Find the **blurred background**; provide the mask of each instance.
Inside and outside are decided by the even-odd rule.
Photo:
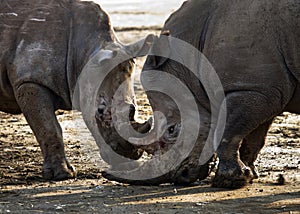
[[[153,27],[162,26],[168,15],[180,7],[184,0],[126,0],[94,0],[94,2],[100,4],[102,8],[110,14],[113,26],[118,28],[139,27]]]

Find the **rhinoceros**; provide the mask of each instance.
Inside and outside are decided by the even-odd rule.
[[[108,14],[101,9],[99,5],[92,2],[83,2],[75,0],[59,0],[55,1],[37,0],[9,0],[0,1],[0,111],[15,114],[23,113],[26,119],[34,133],[41,148],[44,160],[42,175],[46,179],[60,180],[75,177],[75,170],[66,159],[61,128],[55,115],[55,110],[59,109],[70,110],[74,107],[81,111],[84,104],[72,103],[77,86],[77,81],[86,64],[94,57],[98,64],[95,68],[98,73],[97,76],[101,76],[105,68],[101,67],[102,63],[113,61],[119,54],[127,56],[126,60],[121,62],[113,68],[110,75],[105,76],[104,87],[99,91],[107,106],[111,103],[111,95],[122,81],[131,88],[131,76],[134,66],[134,61],[130,58],[132,51],[139,50],[145,43],[140,43],[124,46],[118,40],[112,28]],[[117,152],[127,157],[134,158],[139,155],[133,152],[134,148],[129,144],[122,150],[117,148]],[[97,124],[92,122],[97,109],[93,109],[92,116],[84,119],[91,130]],[[125,103],[125,97],[132,98],[132,104],[127,103],[131,110],[131,116],[134,112],[132,90],[128,90],[123,100]]]
[[[266,135],[273,118],[285,111],[300,113],[300,2],[296,0],[285,1],[265,0],[242,1],[200,0],[187,0],[181,7],[169,17],[164,26],[159,41],[162,55],[148,56],[141,79],[145,82],[153,82],[160,81],[161,76],[152,70],[159,70],[177,77],[189,88],[198,106],[198,111],[201,119],[199,133],[195,148],[196,153],[191,153],[192,159],[182,163],[187,165],[186,170],[179,175],[174,173],[168,175],[179,176],[184,174],[189,182],[195,181],[199,176],[199,166],[190,167],[189,162],[196,162],[204,151],[204,142],[209,136],[209,130],[213,130],[212,139],[219,162],[215,176],[212,183],[214,187],[240,188],[259,176],[254,164],[259,152],[264,145]],[[165,130],[161,140],[151,145],[167,145],[174,142],[174,134],[185,130],[181,129],[182,117],[178,108],[170,98],[161,93],[148,91],[147,95],[153,110],[163,112],[167,120],[166,127],[172,127]],[[176,61],[169,56],[177,54],[183,58],[194,58],[193,51],[180,54],[181,50],[172,41],[172,37],[188,43],[201,52],[207,59],[216,71],[209,70],[202,72],[202,79],[196,76],[184,65],[194,62]],[[135,184],[156,184],[179,179],[169,179],[164,176],[146,180],[138,179],[142,176],[126,178],[119,172],[107,172],[104,176],[118,181]],[[210,105],[215,97],[208,94],[217,95],[221,91],[225,97],[215,106]],[[221,84],[221,88],[214,87],[215,82],[208,77],[215,72]],[[212,120],[212,108],[217,108],[219,120]],[[138,169],[127,172],[129,174],[143,174],[143,170]],[[170,88],[173,82],[165,82],[164,85]],[[222,119],[220,112],[225,112]],[[200,58],[195,64],[202,62]],[[175,170],[182,169],[183,165]],[[186,106],[191,105],[187,101]]]

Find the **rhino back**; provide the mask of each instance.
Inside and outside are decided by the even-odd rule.
[[[182,7],[169,18],[164,27],[164,31],[168,30],[172,36],[179,38],[190,43],[203,52],[215,69],[221,81],[226,93],[245,90],[258,91],[269,96],[282,96],[282,105],[286,105],[290,99],[300,79],[299,61],[300,53],[300,30],[299,26],[300,2],[296,0],[286,1],[265,0],[255,1],[244,1],[234,0],[230,1],[214,0],[191,0],[184,3]]]
[[[38,84],[51,89],[54,93],[59,94],[65,97],[66,92],[68,91],[65,82],[65,74],[66,54],[68,42],[68,33],[69,29],[68,20],[65,10],[62,6],[62,2],[56,1],[48,2],[47,1],[1,1],[1,15],[0,19],[1,33],[1,73],[6,72],[9,82],[14,90],[24,83],[30,82]]]
[[[9,82],[11,86],[5,88],[5,92],[0,92],[9,96],[13,96],[12,89],[14,90],[24,83],[30,82],[41,85],[49,89],[61,99],[62,106],[59,108],[72,108],[71,99],[73,87],[75,86],[77,77],[79,76],[82,68],[89,58],[90,54],[101,45],[101,40],[111,41],[109,20],[107,16],[98,5],[90,2],[71,1],[63,0],[56,1],[36,0],[16,1],[0,1],[0,25],[1,77],[0,83],[4,86],[3,82]],[[107,31],[103,36],[99,36],[103,31]]]
[[[72,97],[77,80],[83,68],[92,55],[94,54],[105,46],[111,43],[118,43],[118,40],[111,25],[110,19],[107,13],[100,8],[100,6],[92,2],[85,2],[75,1],[72,5],[72,14],[73,18],[72,22],[72,26],[69,39],[69,46],[71,46],[71,49],[69,49],[68,58],[72,60],[68,60],[67,72],[68,82],[70,90],[70,97]]]
[[[256,1],[240,1],[236,0],[229,3],[222,1],[217,1],[212,17],[209,29],[207,34],[203,52],[210,60],[215,67],[217,72],[225,82],[233,77],[237,81],[245,82],[245,79],[249,78],[250,84],[253,79],[253,84],[257,83],[259,84],[269,82],[273,79],[273,81],[280,80],[290,80],[286,75],[293,75],[299,82],[300,78],[299,62],[300,52],[299,46],[300,44],[300,28],[296,27],[300,22],[299,14],[300,10],[300,4],[298,0],[290,1],[272,1],[268,0]],[[258,75],[261,78],[250,78]]]
[[[6,1],[1,1],[0,4],[0,98],[1,100],[0,105],[0,109],[7,112],[14,113],[19,113],[20,111],[16,102],[14,98],[13,91],[10,82],[8,78],[7,70],[7,66],[9,62],[9,57],[11,53],[14,48],[14,36],[12,35],[17,35],[18,29],[20,28],[21,22],[16,18],[19,14],[12,12],[11,7]],[[16,2],[12,1],[13,7]]]

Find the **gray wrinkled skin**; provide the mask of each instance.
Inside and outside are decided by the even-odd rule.
[[[192,0],[184,3],[182,7],[169,18],[164,27],[163,32],[169,31],[170,35],[188,42],[198,48],[208,59],[215,69],[222,83],[226,97],[227,116],[225,129],[217,153],[220,162],[213,183],[214,187],[239,188],[258,176],[254,166],[254,162],[260,150],[263,146],[267,131],[274,117],[285,111],[300,113],[300,15],[300,2],[296,0],[288,1],[275,1],[271,0],[250,1]],[[198,83],[188,78],[185,69],[173,62],[160,59],[150,65],[176,75],[184,81],[196,95],[201,109],[209,109],[209,102],[205,96],[205,92],[201,88]],[[153,97],[152,103],[156,102]]]
[[[66,159],[61,128],[55,116],[55,110],[60,109],[71,110],[73,95],[77,79],[86,63],[95,53],[99,53],[99,61],[112,60],[114,52],[126,51],[118,41],[112,29],[108,15],[96,3],[88,2],[60,0],[55,1],[37,0],[2,0],[0,6],[0,110],[9,113],[16,114],[23,113],[34,133],[40,145],[44,159],[43,170],[43,177],[47,179],[60,180],[75,177],[75,170]],[[131,59],[120,64],[113,71],[114,75],[106,79],[107,87],[103,87],[103,99],[106,99],[106,104],[110,104],[110,90],[114,91],[120,82],[127,80],[130,85],[130,78],[134,65]],[[122,156],[124,152],[129,157],[136,158],[137,154],[133,146],[129,145],[130,153],[126,150],[118,151]],[[126,48],[138,49],[134,45]],[[134,97],[129,92],[128,97]],[[101,72],[101,66],[98,71]]]
[[[213,187],[240,188],[258,176],[254,163],[260,150],[264,145],[265,137],[274,117],[285,111],[300,113],[300,4],[299,0],[284,1],[266,0],[244,1],[235,0],[231,1],[213,0],[189,0],[183,4],[179,10],[172,14],[163,27],[162,34],[177,38],[186,41],[201,51],[208,59],[216,71],[224,88],[227,109],[226,124],[217,152],[219,163],[216,175],[213,181]],[[200,132],[196,147],[202,147],[210,127],[210,102],[202,85],[186,68],[179,64],[166,58],[149,56],[145,66],[145,70],[161,70],[174,75],[183,81],[194,94],[198,104],[201,121]],[[168,125],[180,124],[180,117],[176,108],[172,107],[172,103],[152,92],[147,92],[152,109],[167,113],[173,108],[173,116],[167,117]],[[189,162],[195,162],[200,155],[202,148],[195,148]],[[188,167],[184,174],[194,178],[197,171]],[[144,182],[146,184],[165,182],[165,179],[157,179]],[[165,144],[172,142],[172,138],[165,133]],[[142,181],[120,180],[124,182],[142,184]],[[112,179],[121,180],[117,178],[112,177]]]

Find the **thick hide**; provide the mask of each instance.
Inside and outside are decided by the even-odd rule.
[[[55,110],[59,109],[72,110],[72,101],[76,83],[86,63],[97,53],[100,66],[104,61],[111,60],[119,52],[127,52],[116,38],[110,23],[108,15],[96,3],[73,0],[57,0],[53,1],[39,0],[2,0],[0,4],[0,110],[9,113],[23,113],[34,133],[39,143],[44,157],[43,174],[44,178],[58,180],[74,177],[76,172],[68,162],[65,155],[61,128],[55,116]],[[102,94],[109,95],[110,90],[114,91],[114,86],[118,87],[119,81],[129,79],[133,68],[133,61],[129,59],[116,68],[115,75],[108,79],[110,87],[105,87]],[[86,119],[96,126],[95,115],[96,107],[91,114],[94,116]],[[103,71],[99,65],[97,69],[100,77]],[[76,105],[77,110],[82,110],[80,105]],[[105,97],[108,104],[111,98]],[[128,93],[128,97],[134,95]]]

